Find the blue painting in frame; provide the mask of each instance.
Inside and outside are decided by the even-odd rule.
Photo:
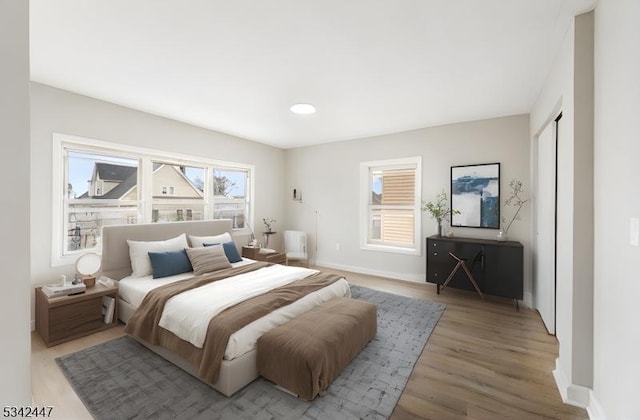
[[[500,163],[455,166],[451,166],[451,208],[459,211],[461,213],[452,215],[451,226],[456,227],[472,227],[496,229],[500,229]]]

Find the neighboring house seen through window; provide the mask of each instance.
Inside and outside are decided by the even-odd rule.
[[[77,255],[90,249],[97,250],[101,242],[100,233],[104,225],[178,221],[205,220],[217,218],[231,218],[235,229],[243,229],[251,208],[251,183],[253,169],[252,165],[222,163],[211,160],[125,146],[58,134],[54,134],[55,151],[60,161],[54,163],[54,220],[59,220],[54,226],[55,243],[52,258],[53,265],[67,264],[74,261]]]
[[[372,250],[419,255],[420,251],[421,214],[420,210],[421,172],[421,157],[410,158],[361,163],[361,248]]]

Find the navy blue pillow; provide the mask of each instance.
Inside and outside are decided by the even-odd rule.
[[[185,249],[177,251],[157,252],[148,252],[151,263],[154,279],[160,278],[182,273],[194,271]]]
[[[242,261],[242,257],[240,255],[234,242],[226,242],[222,244],[223,248],[227,258],[230,263],[234,263]],[[221,245],[219,244],[208,244],[206,243],[202,246],[208,246]]]

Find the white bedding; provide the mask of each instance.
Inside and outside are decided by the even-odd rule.
[[[188,272],[167,277],[155,279],[151,275],[136,277],[130,276],[122,278],[119,282],[119,297],[131,305],[135,308],[139,306],[146,295],[152,289],[180,280],[190,278],[194,276],[194,272]],[[255,263],[254,260],[243,258],[241,262],[232,263],[233,268],[248,264]]]
[[[161,326],[197,347],[202,347],[210,319],[216,314],[238,302],[292,282],[317,272],[306,268],[275,265],[263,269],[215,282],[171,298],[167,303],[160,322]],[[286,322],[316,306],[335,297],[350,296],[350,288],[345,279],[341,280],[310,294],[251,323],[232,335],[225,352],[225,359],[232,360],[254,349],[258,338],[267,331]],[[120,297],[137,308],[148,292],[156,287],[193,276],[193,272],[153,280],[151,276],[139,277],[128,277],[121,280],[119,286]],[[236,266],[253,263],[253,260],[246,259],[232,265]],[[245,295],[240,299],[239,294]]]

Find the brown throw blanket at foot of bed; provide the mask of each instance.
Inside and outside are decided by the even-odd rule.
[[[317,307],[289,322],[266,333],[258,339],[257,350],[257,364],[259,373],[264,377],[294,393],[304,400],[312,400],[328,388],[331,383],[364,347],[375,337],[377,330],[377,319],[376,306],[369,302],[346,298],[336,298]]]

